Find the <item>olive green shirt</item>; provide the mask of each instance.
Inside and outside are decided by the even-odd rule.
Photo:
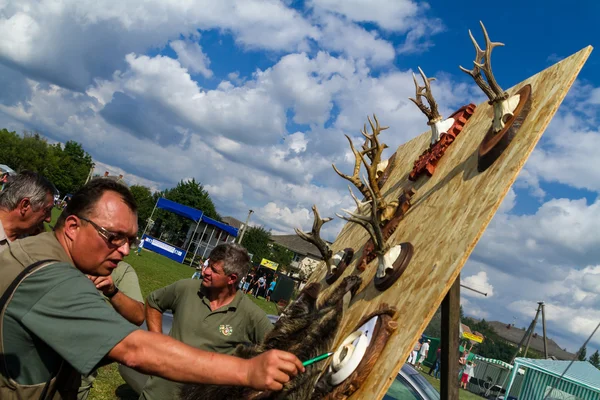
[[[209,300],[204,296],[200,280],[185,279],[151,293],[146,300],[148,305],[162,312],[170,309],[173,313],[173,324],[169,335],[174,338],[194,347],[207,351],[225,354],[232,354],[239,343],[260,343],[268,332],[272,330],[273,326],[264,312],[242,292],[238,290],[232,302],[216,310],[211,310]],[[150,377],[139,399],[153,400],[176,399],[180,388],[180,384],[157,377]]]
[[[12,242],[10,247],[0,254],[0,271],[12,263],[18,263],[25,267],[39,260],[54,259],[60,261],[37,270],[21,282],[8,305],[2,321],[4,329],[2,333],[4,352],[14,357],[14,362],[8,364],[9,376],[20,384],[27,385],[42,383],[48,380],[51,374],[56,372],[63,360],[67,362],[81,374],[87,375],[99,364],[110,350],[123,339],[138,328],[121,317],[112,307],[108,306],[91,281],[71,264],[68,256],[52,231]]]
[[[112,272],[111,276],[113,280],[113,284],[126,296],[141,303],[144,303],[143,297],[141,291],[137,274],[131,265],[123,261],[122,260]],[[98,372],[94,370],[90,375],[82,376],[81,385],[78,395],[78,400],[86,400],[92,387]],[[102,291],[98,291],[107,303],[112,306],[110,299],[103,295]]]

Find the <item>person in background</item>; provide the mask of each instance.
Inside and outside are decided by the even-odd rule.
[[[264,297],[266,286],[266,275],[264,275],[258,279],[256,287],[255,296],[253,297],[257,298],[262,291],[263,297]]]
[[[200,265],[199,265],[195,267],[195,271],[193,274],[191,279],[202,279],[202,273],[203,267]]]
[[[473,375],[474,371],[474,366],[477,365],[470,361],[469,360],[465,366],[461,380],[460,387],[466,390],[467,390],[467,385],[469,381]]]
[[[428,374],[431,376],[440,358],[441,354],[441,348],[439,348],[436,350],[436,354],[434,363],[432,365]]]
[[[39,174],[27,170],[12,177],[0,194],[0,252],[7,248],[10,242],[22,237],[35,235],[44,231],[43,222],[51,222],[51,212],[53,207],[56,190],[53,184]]]
[[[429,349],[430,347],[431,340],[427,339],[422,345],[419,353],[419,357],[418,362],[417,362],[415,367],[418,371],[422,369],[422,365],[426,358],[427,358]]]
[[[231,355],[238,345],[244,343],[258,344],[273,327],[266,315],[251,299],[238,290],[238,279],[247,274],[250,260],[247,251],[238,244],[227,243],[216,246],[211,252],[208,265],[203,272],[203,280],[199,283],[194,280],[185,279],[153,292],[148,296],[146,304],[146,318],[149,331],[162,333],[162,313],[167,310],[173,310],[173,321],[170,336],[198,349]],[[151,400],[176,399],[181,385],[171,380],[150,376],[141,394],[140,400]]]
[[[268,290],[266,296],[266,300],[270,302],[270,297],[276,286],[277,282],[277,277],[274,277],[272,281],[270,282]]]

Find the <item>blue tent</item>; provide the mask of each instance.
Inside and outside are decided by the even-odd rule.
[[[213,226],[228,234],[233,237],[238,237],[238,229],[205,216],[202,211],[161,197],[158,200],[150,217],[151,220],[154,212],[157,208],[166,210],[175,214],[189,219],[197,223],[193,233],[192,238],[196,233],[199,225],[202,221],[207,225]],[[145,242],[144,247],[182,263],[191,247],[192,242],[190,239],[190,244],[187,249],[180,249],[154,238],[150,238],[146,234],[149,225],[149,221],[142,236]]]

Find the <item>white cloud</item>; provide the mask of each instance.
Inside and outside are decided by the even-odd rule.
[[[95,78],[108,79],[115,70],[124,68],[124,56],[129,53],[142,53],[150,49],[163,47],[171,40],[196,34],[198,29],[218,29],[232,33],[237,43],[247,48],[290,51],[307,48],[307,39],[318,39],[320,32],[297,11],[276,0],[246,0],[242,2],[227,0],[215,2],[209,0],[190,2],[153,0],[149,1],[134,0],[125,2],[110,0],[91,1],[67,0],[63,2],[20,0],[0,2],[0,62],[9,63],[19,68],[31,77],[48,81],[71,89],[84,90]]]
[[[474,289],[484,293],[487,293],[487,297],[492,297],[494,294],[494,287],[489,283],[487,273],[484,271],[480,271],[479,273],[464,278],[461,283]],[[466,296],[480,297],[483,295],[467,290],[463,292]]]
[[[179,61],[182,66],[194,73],[199,73],[207,78],[211,78],[213,74],[209,67],[210,63],[210,60],[206,54],[202,50],[201,46],[196,42],[190,42],[182,40],[178,40],[174,41],[171,41],[169,45],[176,53]]]

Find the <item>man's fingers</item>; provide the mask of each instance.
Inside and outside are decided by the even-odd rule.
[[[305,367],[303,366],[301,361],[293,354],[288,352],[282,351],[276,351],[277,356],[282,360],[285,361],[291,364],[285,364],[288,365],[292,364],[291,365],[291,367],[294,371],[294,376],[299,372],[303,372],[305,371]]]

